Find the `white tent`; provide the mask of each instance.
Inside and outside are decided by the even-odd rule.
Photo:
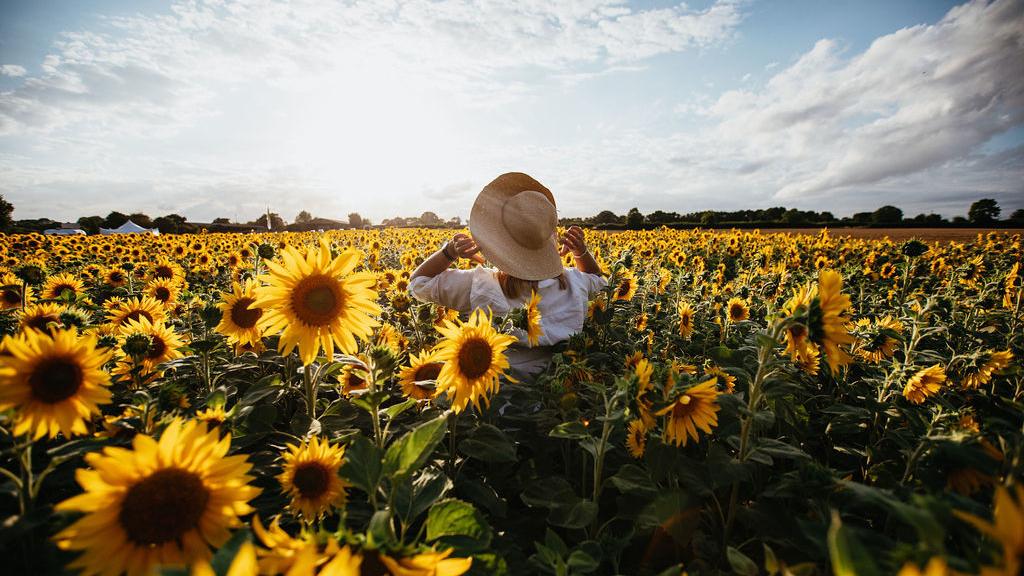
[[[128,220],[121,226],[112,229],[100,228],[100,233],[104,235],[119,234],[146,234],[159,235],[159,229],[148,229],[142,227],[130,220]]]

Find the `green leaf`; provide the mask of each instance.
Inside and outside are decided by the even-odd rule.
[[[578,529],[583,528],[592,523],[598,512],[598,506],[594,503],[588,500],[579,499],[573,505],[553,508],[549,514],[548,522],[556,526],[574,529]]]
[[[573,572],[586,574],[596,571],[600,565],[599,561],[583,550],[574,550],[569,556],[567,560],[567,565]]]
[[[444,537],[462,537],[481,547],[489,546],[491,539],[491,529],[479,511],[471,505],[458,499],[446,499],[435,504],[429,509],[426,525],[426,541],[432,542]]]
[[[380,482],[382,471],[381,452],[369,439],[361,435],[355,435],[345,451],[345,462],[340,470],[341,475],[349,480],[351,484],[369,494],[375,493]]]
[[[388,448],[384,458],[384,473],[390,476],[402,476],[418,469],[424,464],[433,452],[438,443],[443,439],[446,431],[447,417],[440,417],[418,426],[406,434]]]
[[[392,497],[394,509],[400,518],[407,524],[414,522],[417,518],[440,498],[453,485],[445,474],[433,468],[427,468],[413,481],[407,480],[394,484]]]
[[[394,540],[391,518],[391,511],[387,510],[378,510],[373,515],[370,520],[368,527],[368,532],[374,542],[378,544]]]
[[[561,477],[555,476],[532,482],[521,495],[522,501],[528,506],[546,508],[557,508],[579,499],[567,481]]]
[[[754,561],[734,547],[729,546],[727,549],[727,558],[734,573],[743,576],[755,576],[759,573],[757,565]]]
[[[628,494],[642,492],[654,492],[657,488],[646,471],[642,468],[633,464],[626,464],[613,476],[609,480],[621,493]]]
[[[872,553],[863,546],[849,528],[843,526],[838,513],[834,511],[831,525],[828,534],[828,544],[834,576],[874,576],[880,574],[872,559]]]
[[[403,402],[390,406],[381,412],[390,420],[394,420],[397,416],[411,408],[417,404],[417,400],[409,398]]]
[[[589,436],[588,429],[580,422],[574,421],[559,424],[552,429],[549,434],[552,437],[568,439],[581,439]]]
[[[459,444],[459,450],[468,457],[477,459],[486,462],[516,462],[516,449],[511,441],[500,429],[488,424],[482,424],[471,435]]]
[[[243,544],[251,540],[251,535],[247,529],[242,529],[235,532],[229,541],[220,548],[219,548],[210,561],[210,564],[216,574],[227,574],[231,564]]]

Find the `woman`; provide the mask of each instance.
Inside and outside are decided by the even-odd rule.
[[[445,306],[466,314],[478,309],[490,310],[494,315],[503,315],[526,304],[535,290],[541,298],[539,305],[542,333],[537,346],[529,347],[525,330],[516,330],[517,342],[507,352],[513,378],[528,382],[545,369],[552,355],[552,347],[580,330],[585,320],[589,299],[608,284],[596,262],[586,247],[583,231],[578,227],[571,227],[561,239],[561,250],[558,246],[557,219],[554,198],[548,189],[526,174],[509,172],[498,177],[483,189],[474,203],[469,224],[471,236],[459,233],[420,265],[412,274],[409,290],[417,299]],[[449,268],[459,258],[469,258],[483,265],[485,261],[481,254],[496,267],[480,266],[467,270]],[[572,252],[576,268],[563,268],[561,257]]]

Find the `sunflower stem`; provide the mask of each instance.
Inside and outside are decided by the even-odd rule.
[[[303,377],[305,394],[307,407],[307,413],[310,419],[315,419],[315,415],[317,388],[316,383],[311,373],[311,365],[305,365],[303,368]],[[375,436],[379,426],[379,422],[376,417],[376,411],[374,411],[375,431]]]

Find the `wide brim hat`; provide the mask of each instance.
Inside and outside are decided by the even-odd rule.
[[[484,256],[499,269],[514,277],[530,281],[542,280],[559,276],[564,270],[555,242],[558,222],[554,197],[548,188],[526,174],[513,172],[501,175],[485,186],[476,199],[471,212],[469,225],[472,236]]]

